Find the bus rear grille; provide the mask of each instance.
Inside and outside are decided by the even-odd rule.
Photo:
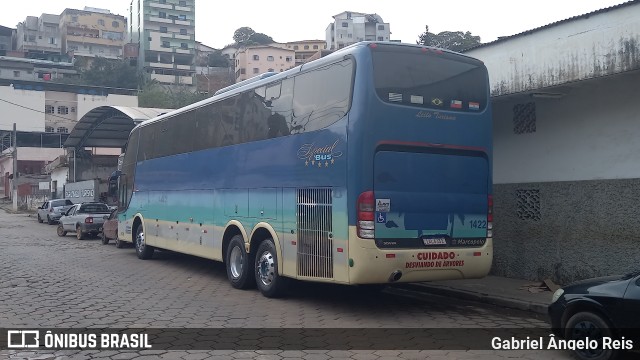
[[[297,189],[297,208],[296,212],[298,241],[297,246],[297,272],[298,276],[326,278],[333,278],[333,258],[332,221],[332,189],[320,188]]]

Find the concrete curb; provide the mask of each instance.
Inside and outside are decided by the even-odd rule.
[[[476,292],[439,285],[416,283],[411,284],[402,284],[403,288],[447,297],[451,297],[465,300],[483,303],[531,312],[546,316],[548,314],[547,310],[548,304],[505,297],[480,292]]]

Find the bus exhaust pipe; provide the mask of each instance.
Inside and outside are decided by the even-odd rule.
[[[399,280],[402,276],[402,272],[399,270],[397,270],[392,273],[391,274],[388,280],[390,282],[395,282]]]

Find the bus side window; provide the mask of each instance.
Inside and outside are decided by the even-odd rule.
[[[293,105],[292,133],[298,133],[312,131],[327,127],[344,117],[350,106],[352,81],[353,77],[353,62],[351,58],[337,63],[333,64],[301,74],[295,77],[295,87]]]
[[[293,92],[294,80],[289,78],[282,81],[276,85],[267,89],[267,97],[269,98],[271,114],[267,120],[268,128],[268,138],[291,135],[291,129],[290,125],[292,117],[292,110]]]

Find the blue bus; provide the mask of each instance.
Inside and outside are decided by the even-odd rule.
[[[165,249],[224,262],[230,284],[236,288],[257,287],[268,298],[282,295],[290,279],[345,284],[377,284],[485,277],[492,263],[492,121],[487,70],[481,61],[455,52],[410,44],[362,42],[289,70],[222,90],[210,98],[141,123],[132,130],[124,153],[119,185],[119,240],[133,243],[139,259],[151,258],[155,249]]]

